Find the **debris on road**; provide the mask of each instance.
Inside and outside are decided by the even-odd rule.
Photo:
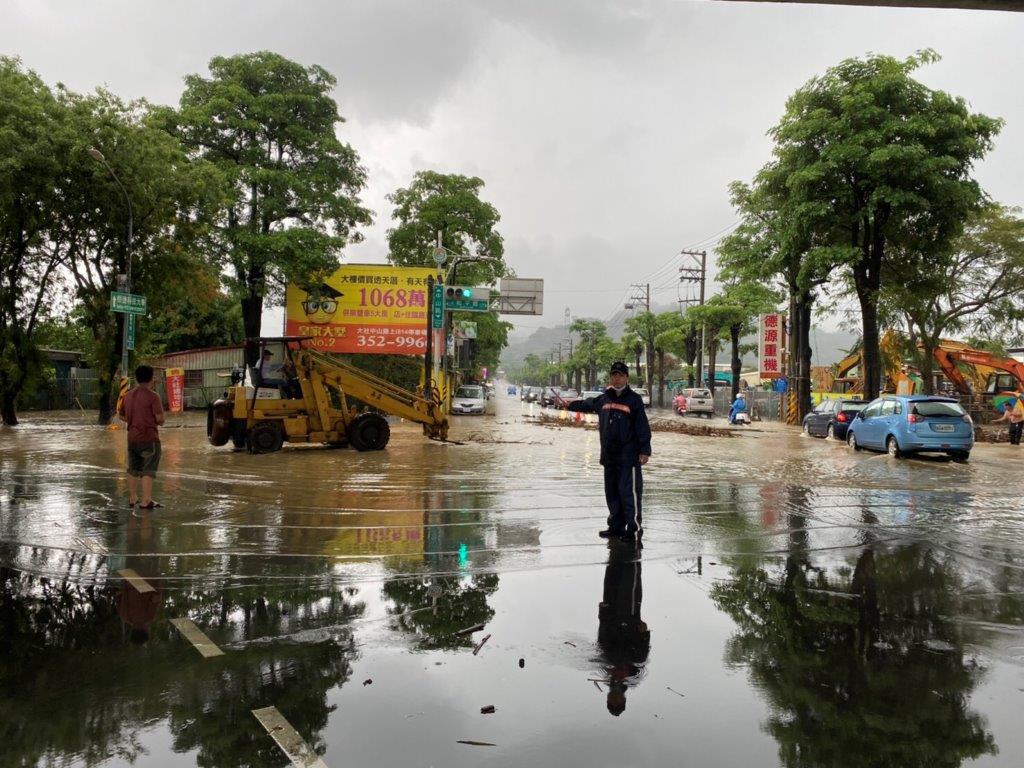
[[[372,678],[364,681],[362,685],[364,686],[364,687],[372,684],[373,682]]]
[[[489,634],[484,637],[474,649],[473,651],[473,655],[476,656],[482,648],[486,642],[490,639],[491,635]]]
[[[485,628],[485,624],[481,623],[456,631],[454,634],[457,636],[472,634]]]
[[[723,437],[732,437],[737,434],[736,430],[712,426],[655,420],[650,422],[651,432],[666,432],[696,436]],[[535,423],[552,428],[568,427],[595,430],[599,427],[596,423],[563,419],[542,412],[532,420]]]
[[[457,743],[462,744],[476,746],[486,746],[493,747],[498,745],[493,743],[471,740],[458,740]]]
[[[518,662],[518,664],[521,669],[525,667],[525,660],[524,658],[520,658]]]
[[[670,687],[666,686],[667,690],[681,697],[685,698],[685,694],[682,693],[677,691]]]
[[[493,705],[488,705],[481,708],[481,714],[492,714],[496,712],[496,707]]]

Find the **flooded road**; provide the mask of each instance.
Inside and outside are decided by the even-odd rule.
[[[126,505],[124,434],[99,430],[71,414],[32,415],[0,439],[0,766],[285,766],[284,735],[252,714],[271,707],[299,736],[293,764],[356,767],[482,766],[1020,766],[1024,760],[1024,480],[1019,449],[982,444],[967,465],[929,459],[900,461],[769,427],[730,439],[657,433],[646,478],[644,547],[598,540],[605,514],[596,431],[535,425],[531,407],[499,395],[496,416],[456,418],[451,437],[466,445],[428,443],[414,425],[395,425],[389,449],[378,453],[299,447],[259,457],[209,447],[197,413],[163,430],[163,459],[155,493],[164,508],[133,514]]]

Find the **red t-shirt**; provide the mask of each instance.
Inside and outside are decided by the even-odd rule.
[[[160,397],[148,387],[137,386],[125,395],[122,407],[125,420],[128,425],[128,443],[154,443],[159,441],[157,417],[163,413]]]

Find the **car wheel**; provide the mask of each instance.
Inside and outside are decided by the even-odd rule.
[[[826,435],[826,439],[835,440],[836,438],[833,424],[829,424],[827,428]]]
[[[806,435],[811,436],[810,423],[805,421],[803,425],[803,430]]]
[[[895,437],[891,435],[887,438],[886,445],[887,452],[890,457],[897,458],[903,458],[903,454],[899,448],[898,443]]]
[[[860,451],[861,447],[858,443],[855,435],[852,431],[848,433],[847,438],[847,442],[850,448],[851,448],[855,451]]]

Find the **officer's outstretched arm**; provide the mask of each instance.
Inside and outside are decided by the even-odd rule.
[[[598,398],[590,398],[586,399],[574,401],[568,404],[567,410],[572,411],[590,413],[596,413],[599,409],[597,403]]]

